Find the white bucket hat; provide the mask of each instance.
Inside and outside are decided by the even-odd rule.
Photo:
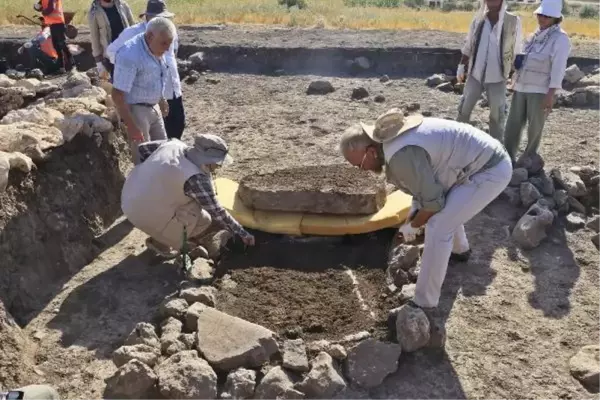
[[[187,149],[185,154],[187,158],[197,166],[199,167],[203,165],[214,164],[222,166],[228,165],[233,162],[233,158],[228,153],[228,147],[224,140],[216,135],[208,134],[200,134],[195,137],[193,146]]]
[[[392,140],[401,134],[420,125],[423,121],[423,116],[419,114],[413,114],[405,117],[403,112],[397,108],[392,108],[378,117],[374,125],[370,125],[360,122],[363,131],[375,142],[382,143]]]
[[[562,11],[562,0],[542,0],[540,6],[533,13],[537,15],[542,15],[555,18],[563,18]]]

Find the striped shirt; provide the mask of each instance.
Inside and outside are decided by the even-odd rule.
[[[116,52],[113,82],[113,87],[121,91],[125,92],[125,100],[127,104],[135,104],[142,103],[154,105],[158,103],[164,96],[165,84],[168,74],[164,56],[159,58],[152,54],[145,40],[144,34],[142,33],[125,42],[123,46]]]
[[[210,175],[201,174],[197,174],[190,177],[184,184],[184,191],[185,195],[197,201],[202,209],[208,212],[211,216],[212,220],[217,222],[224,228],[241,237],[247,237],[251,235],[232,217],[230,213],[219,204]],[[164,140],[144,142],[138,146],[141,163],[145,160],[166,141]]]

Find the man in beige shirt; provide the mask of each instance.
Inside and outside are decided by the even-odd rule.
[[[425,245],[420,272],[412,305],[423,308],[437,307],[449,259],[466,261],[471,251],[463,225],[478,213],[501,193],[507,187],[512,175],[512,166],[509,158],[501,143],[468,124],[437,118],[424,118],[419,115],[405,117],[399,109],[392,109],[378,117],[374,125],[361,124],[348,129],[341,138],[340,150],[349,163],[366,170],[381,172],[385,169],[388,180],[413,197],[414,210],[399,230],[406,242],[414,241],[419,230],[425,227]]]

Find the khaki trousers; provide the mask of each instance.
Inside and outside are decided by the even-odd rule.
[[[129,108],[135,123],[142,133],[144,137],[144,142],[149,141],[168,139],[159,105],[150,106],[133,104],[135,105],[129,105]],[[134,142],[132,139],[128,137],[133,160],[135,165],[139,164],[139,152],[137,147],[139,143]]]
[[[522,132],[527,122],[528,143],[524,153],[530,155],[538,152],[547,115],[543,108],[543,102],[546,95],[539,93],[527,93],[515,91],[513,94],[505,131],[504,144],[507,151],[512,160],[515,160],[517,151],[521,140]]]
[[[481,97],[482,93],[485,91],[487,96],[490,110],[489,119],[489,132],[492,137],[502,142],[506,117],[506,82],[482,84],[470,75],[467,79],[458,109],[458,114],[457,121],[468,123],[472,112],[477,102]]]

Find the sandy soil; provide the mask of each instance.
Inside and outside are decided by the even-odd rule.
[[[506,235],[523,212],[497,200],[466,225],[473,252],[469,263],[450,266],[445,283],[439,313],[446,322],[448,337],[445,351],[428,350],[402,356],[399,370],[371,392],[348,391],[339,395],[346,398],[592,398],[569,373],[568,360],[581,346],[598,342],[598,252],[592,244],[589,231],[567,232],[559,219],[548,238],[540,247],[526,252],[515,249]],[[376,79],[330,79],[337,90],[326,96],[305,96],[306,87],[315,76],[275,77],[214,74],[221,81],[215,85],[202,79],[192,85],[184,85],[184,98],[189,123],[184,139],[200,132],[219,134],[227,140],[236,162],[220,174],[237,180],[246,174],[279,167],[341,163],[336,141],[345,128],[360,119],[370,121],[389,107],[416,102],[433,116],[454,118],[459,97],[427,88],[421,79],[396,80],[385,86]],[[97,240],[106,251],[78,272],[24,330],[40,343],[37,352],[39,379],[56,385],[64,398],[100,398],[106,378],[116,370],[109,358],[138,321],[151,321],[162,298],[173,291],[180,278],[173,264],[156,262],[143,248],[145,236],[122,221]],[[323,265],[319,256],[289,264],[289,254],[265,245],[270,260],[252,264],[252,258],[232,258],[231,273],[241,284],[222,305],[236,304],[238,312],[281,332],[301,325],[308,338],[335,335],[367,327],[364,314],[355,309],[355,299],[348,295],[348,280],[337,265]],[[547,124],[541,150],[549,167],[579,165],[598,162],[598,110],[556,109]],[[381,249],[356,243],[349,250],[360,255],[355,263],[362,295],[373,311],[380,314],[389,305],[377,300],[385,288],[376,286],[382,270],[374,260],[382,255]],[[364,86],[372,95],[364,101],[352,101],[349,96],[355,86]],[[305,314],[296,322],[281,314],[285,310]],[[487,109],[477,108],[473,118],[487,122]],[[385,104],[371,101],[376,93],[386,96]],[[341,328],[329,333],[331,323],[337,319]],[[259,287],[261,292],[244,292],[242,288]],[[354,269],[351,260],[340,263]],[[319,308],[310,302],[320,298]],[[338,260],[331,255],[322,260]]]

